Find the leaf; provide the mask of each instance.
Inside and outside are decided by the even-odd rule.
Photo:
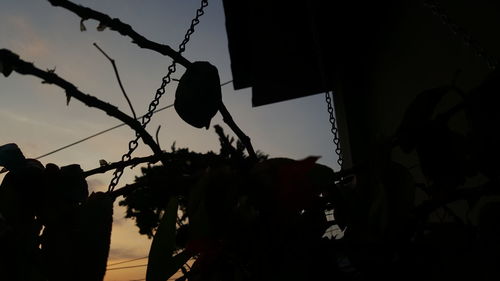
[[[397,135],[399,144],[403,151],[409,152],[415,148],[419,139],[423,132],[428,121],[430,121],[437,105],[440,102],[444,95],[450,91],[451,87],[447,86],[443,86],[424,91],[419,94],[415,99],[408,107],[404,115],[402,122],[397,131]]]
[[[0,49],[0,72],[6,77],[7,77],[11,74],[14,69],[14,65],[13,65],[19,58],[19,56],[6,49]]]
[[[97,31],[101,32],[105,30],[107,27],[106,25],[101,22],[100,22],[96,29],[97,29]]]
[[[12,66],[9,65],[1,60],[0,61],[0,72],[2,72],[5,77],[8,77],[11,73],[13,69]]]
[[[68,107],[70,102],[71,98],[71,95],[67,94],[66,95],[66,103]]]
[[[86,31],[86,26],[85,28],[84,21],[87,20],[82,18],[80,22],[80,31],[82,32]]]
[[[18,146],[14,143],[8,143],[10,144],[5,144],[0,146],[0,166],[2,166],[6,168],[10,167],[17,163],[19,163],[25,160],[25,158],[22,152]]]
[[[322,237],[330,240],[335,239],[335,240],[339,240],[343,238],[347,227],[343,230],[341,229],[339,225],[335,224],[335,225],[330,226],[325,232]]]
[[[190,259],[190,254],[185,251],[175,256],[173,254],[175,247],[175,240],[178,200],[174,197],[172,197],[169,202],[153,239],[149,255],[146,277],[146,281],[165,281],[178,271],[182,265]]]
[[[292,163],[280,166],[278,169],[276,186],[277,190],[278,201],[277,204],[286,211],[296,212],[302,209],[310,207],[316,194],[311,181],[309,175],[315,166],[315,162],[320,158],[312,156],[298,161],[293,161]]]

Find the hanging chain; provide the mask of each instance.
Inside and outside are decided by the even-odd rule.
[[[336,153],[338,157],[337,162],[339,165],[341,169],[343,161],[343,160],[340,147],[340,140],[338,135],[338,131],[336,119],[334,116],[334,112],[331,99],[330,94],[329,92],[325,92],[325,99],[327,104],[327,108],[329,115],[329,121],[331,124],[331,132],[333,135],[333,142],[335,146],[335,153]]]
[[[475,40],[461,27],[452,21],[445,11],[440,5],[438,1],[434,0],[424,0],[424,5],[431,9],[433,14],[440,18],[443,24],[450,28],[453,34],[461,38],[463,44],[469,48],[473,51],[475,55],[485,60],[489,69],[495,69],[499,62],[493,57],[487,54],[483,47]]]
[[[155,110],[159,104],[159,101],[166,91],[165,89],[167,85],[171,82],[171,76],[176,70],[176,63],[174,60],[168,67],[168,71],[166,75],[162,78],[162,82],[160,87],[156,91],[154,98],[149,105],[147,113],[142,117],[141,122],[142,127],[145,128],[151,120]],[[199,19],[204,13],[204,8],[208,6],[208,0],[202,0],[200,8],[197,8],[196,15],[191,22],[190,26],[187,31],[182,42],[177,49],[179,49],[178,53],[180,54],[184,52],[186,48],[186,44],[190,41],[190,36],[194,33],[196,25],[200,23]],[[136,131],[136,135],[135,139],[131,140],[128,145],[128,152],[121,156],[121,161],[127,161],[131,159],[132,154],[138,146],[139,144],[140,135]],[[118,184],[120,179],[124,172],[124,168],[119,168],[114,171],[112,179],[108,187],[108,192],[113,191]]]

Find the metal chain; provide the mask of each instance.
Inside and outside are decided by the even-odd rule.
[[[155,110],[159,104],[159,101],[166,91],[165,89],[167,85],[171,82],[171,76],[176,70],[176,63],[174,60],[168,67],[168,71],[166,75],[162,78],[162,82],[160,87],[156,91],[154,98],[149,105],[147,113],[142,117],[141,122],[143,128],[145,128],[151,120]],[[180,54],[184,52],[186,48],[186,44],[190,41],[190,36],[194,33],[196,25],[200,23],[199,19],[204,13],[204,8],[208,6],[208,0],[202,0],[200,8],[197,8],[196,15],[191,22],[191,24],[186,33],[182,42],[177,49],[179,49],[178,53]],[[121,161],[127,161],[131,159],[133,153],[139,144],[140,135],[137,132],[135,139],[131,140],[128,145],[128,152],[121,156]],[[108,192],[112,192],[118,184],[120,179],[124,172],[124,168],[119,168],[114,171],[112,179],[108,187]]]
[[[338,135],[338,131],[336,119],[334,116],[334,112],[331,99],[330,94],[329,92],[325,92],[325,99],[327,104],[327,108],[329,115],[329,121],[331,124],[331,132],[333,135],[333,142],[335,146],[335,153],[336,153],[338,157],[337,162],[341,168],[342,166],[343,160],[341,151],[340,146],[340,140]]]
[[[424,0],[424,5],[431,9],[433,14],[440,18],[443,24],[449,27],[453,34],[460,37],[464,45],[468,47],[473,51],[475,55],[485,60],[489,69],[495,69],[499,62],[493,57],[487,54],[484,48],[475,40],[461,27],[452,21],[448,15],[447,16],[446,10],[441,7],[438,1],[434,0]]]

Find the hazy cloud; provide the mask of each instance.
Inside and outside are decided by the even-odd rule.
[[[92,179],[87,179],[87,183],[89,188],[89,191],[99,191],[103,190],[106,184],[102,179],[96,178],[90,178]]]
[[[54,125],[50,123],[43,121],[39,119],[30,118],[26,116],[15,113],[8,110],[0,109],[0,115],[2,116],[2,120],[9,119],[16,122],[21,123],[29,124],[29,125],[41,128],[45,130],[49,130],[54,131],[58,133],[65,133],[70,135],[74,135],[80,132],[76,129],[71,129]]]
[[[121,247],[119,248],[112,248],[110,249],[109,258],[110,261],[117,260],[128,260],[143,257],[144,253],[137,250],[138,249]]]
[[[48,41],[39,35],[34,24],[31,23],[29,19],[19,15],[9,15],[4,18],[3,23],[4,28],[10,29],[10,33],[15,36],[10,37],[8,43],[9,47],[13,49],[17,53],[23,55],[21,56],[31,58],[43,56],[48,54],[50,49]]]

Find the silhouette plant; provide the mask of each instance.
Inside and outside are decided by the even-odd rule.
[[[475,89],[466,93],[452,83],[422,92],[409,106],[394,137],[380,142],[367,163],[336,173],[327,167],[316,163],[316,156],[297,161],[284,158],[267,159],[266,155],[254,152],[249,139],[234,122],[221,100],[217,69],[206,62],[191,62],[167,46],[150,41],[119,20],[68,1],[48,0],[52,4],[73,12],[84,20],[95,19],[100,22],[97,30],[108,28],[133,39],[135,44],[169,56],[187,69],[176,94],[176,110],[184,120],[196,127],[208,127],[213,116],[219,111],[240,140],[235,142],[215,125],[221,146],[219,153],[197,153],[173,147],[171,152],[164,152],[144,128],[144,124],[120,111],[116,107],[78,90],[75,86],[50,70],[44,71],[25,61],[9,50],[0,49],[0,70],[5,77],[14,72],[38,77],[65,90],[68,101],[72,98],[99,109],[129,125],[153,151],[154,155],[111,163],[84,173],[78,165],[60,167],[26,158],[15,144],[0,147],[0,164],[9,170],[0,188],[0,279],[5,280],[65,280],[70,276],[77,280],[102,280],[104,276],[112,221],[112,204],[116,197],[125,196],[119,204],[127,208],[127,217],[135,220],[140,233],[153,238],[146,277],[147,281],[166,280],[180,270],[183,274],[178,280],[363,280],[381,278],[395,278],[407,280],[496,280],[500,278],[500,221],[499,180],[500,134],[495,127],[499,122],[500,71],[495,70]],[[134,183],[113,191],[88,195],[85,176],[141,163],[158,163],[163,165],[145,167]],[[397,149],[414,156],[420,161],[414,169],[395,162],[392,156]],[[324,232],[334,225],[344,230],[343,239],[335,240]],[[440,103],[451,95],[456,95],[460,101],[445,108]],[[204,101],[211,106],[201,110],[196,106],[205,90],[209,93]],[[415,169],[423,172],[424,182],[415,175]]]
[[[150,255],[150,259],[164,260],[157,265],[177,265],[168,271],[170,275],[181,269],[188,280],[331,280],[362,280],[385,277],[413,280],[431,280],[480,278],[485,281],[498,275],[500,235],[499,230],[498,170],[496,145],[500,139],[497,131],[486,125],[485,120],[496,122],[500,115],[495,108],[500,90],[499,71],[494,71],[475,90],[465,93],[453,84],[442,86],[422,92],[409,106],[394,137],[381,143],[369,162],[351,170],[334,173],[331,169],[314,163],[314,158],[297,161],[289,159],[269,159],[250,166],[241,154],[226,153],[237,150],[217,128],[222,148],[219,154],[198,154],[182,150],[173,150],[172,155],[183,155],[181,162],[171,166],[169,176],[158,181],[159,166],[143,169],[143,176],[137,178],[135,183],[143,183],[147,188],[136,189],[120,203],[128,208],[127,216],[134,218],[141,232],[151,236],[164,223],[176,223],[168,220],[159,221],[172,198],[177,198],[175,212],[183,213],[176,227],[171,227],[167,240],[175,245],[175,250],[165,257]],[[391,159],[396,150],[415,155],[419,161],[418,166],[408,168]],[[335,223],[346,231],[341,240],[328,240],[324,230]],[[183,269],[181,264],[172,262],[179,254],[185,262],[191,256],[195,260],[190,270]],[[443,107],[441,101],[451,96],[457,96],[461,101]],[[333,209],[336,216],[333,222],[326,220],[325,211]],[[420,169],[424,176],[424,184],[416,181],[421,180],[414,171]],[[152,265],[149,270],[152,277],[156,267]],[[156,235],[154,241],[165,239]]]

